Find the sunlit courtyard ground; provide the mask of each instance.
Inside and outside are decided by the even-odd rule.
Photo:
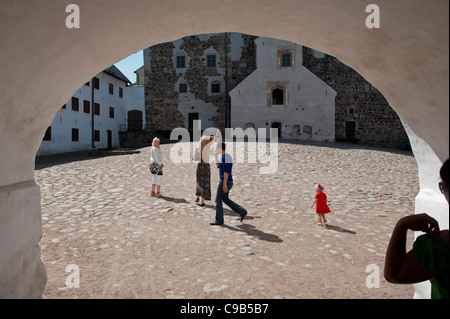
[[[344,144],[282,143],[278,143],[278,170],[273,174],[260,174],[260,168],[269,165],[265,163],[236,163],[233,168],[234,185],[229,197],[249,211],[248,217],[241,223],[235,214],[225,206],[225,226],[209,226],[214,220],[216,186],[218,182],[218,169],[211,165],[212,200],[203,208],[195,204],[196,163],[176,164],[170,161],[171,144],[161,145],[165,166],[161,200],[150,196],[149,148],[140,149],[140,154],[102,157],[90,157],[80,154],[37,158],[35,177],[41,188],[43,234],[40,244],[48,278],[43,298],[413,298],[413,286],[388,284],[383,277],[384,258],[390,235],[398,219],[414,212],[414,199],[419,190],[417,165],[411,152]],[[318,227],[315,209],[310,209],[315,193],[314,185],[320,182],[324,185],[331,213],[328,218],[328,227]],[[73,269],[79,269],[79,287],[73,287]],[[408,248],[412,245],[413,233],[409,233]]]

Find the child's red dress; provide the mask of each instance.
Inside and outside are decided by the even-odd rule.
[[[327,205],[327,197],[325,193],[316,193],[315,198],[317,199],[316,206],[316,213],[324,214],[329,213],[331,212],[329,207]]]

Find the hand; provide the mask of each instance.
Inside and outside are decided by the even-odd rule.
[[[226,193],[228,192],[228,189],[226,184],[224,184],[223,187],[223,192]]]
[[[420,231],[424,232],[433,237],[439,235],[440,231],[438,222],[434,218],[424,213],[423,214],[419,214],[407,216],[401,219],[399,222],[403,226],[411,230],[416,231]]]

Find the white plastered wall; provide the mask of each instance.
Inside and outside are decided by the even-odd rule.
[[[34,180],[34,158],[46,129],[59,109],[79,87],[103,69],[144,48],[190,35],[220,32],[239,32],[287,40],[313,48],[336,57],[354,69],[381,91],[402,120],[426,147],[415,149],[421,186],[433,190],[430,194],[417,199],[418,206],[438,193],[423,174],[437,174],[438,166],[449,156],[449,37],[448,0],[377,0],[381,17],[381,29],[368,29],[365,24],[367,2],[358,0],[228,0],[193,0],[177,1],[135,0],[131,1],[111,0],[76,0],[81,15],[79,29],[68,29],[65,24],[67,5],[73,2],[69,0],[49,0],[33,1],[1,0],[0,5],[0,67],[2,74],[0,81],[0,227],[0,298],[40,297],[45,287],[45,268],[39,259],[39,239],[41,234],[39,189]],[[448,208],[434,212],[440,222],[448,217]],[[428,162],[429,154],[437,160],[432,163]]]
[[[251,74],[230,91],[231,103],[231,124],[233,128],[239,127],[245,129],[246,123],[253,123],[257,132],[259,128],[266,128],[266,136],[269,136],[269,130],[273,122],[278,122],[282,125],[280,138],[291,138],[293,126],[298,125],[302,131],[305,125],[312,128],[312,134],[308,135],[307,140],[334,142],[335,138],[335,101],[336,91],[303,66],[302,61],[302,46],[286,41],[270,38],[260,37],[255,40],[257,67]],[[272,105],[271,98],[272,88],[281,86],[285,90],[284,105]],[[280,68],[279,51],[288,50],[292,53],[292,67],[286,68]],[[299,135],[298,139],[305,139],[304,135]]]

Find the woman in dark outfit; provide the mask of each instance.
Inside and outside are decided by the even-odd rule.
[[[201,198],[200,206],[205,206],[205,200],[211,200],[210,166],[209,162],[209,158],[211,146],[214,139],[214,136],[204,136],[200,139],[199,146],[195,150],[193,159],[199,161],[196,172],[196,178],[197,182],[196,189],[196,202],[199,202]]]

